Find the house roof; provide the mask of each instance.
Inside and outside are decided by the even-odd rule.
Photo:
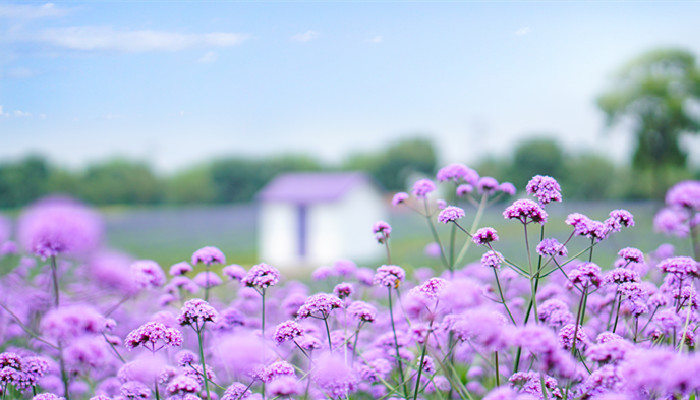
[[[264,187],[258,194],[258,198],[263,201],[277,201],[306,204],[313,203],[330,202],[338,200],[351,190],[361,184],[373,184],[372,178],[361,172],[322,172],[320,173],[290,173],[280,174]]]

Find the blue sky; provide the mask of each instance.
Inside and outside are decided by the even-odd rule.
[[[229,154],[256,155],[301,152],[335,163],[351,152],[378,149],[399,138],[421,132],[435,139],[443,162],[474,162],[485,155],[506,155],[520,138],[539,131],[556,134],[568,150],[589,149],[626,161],[632,142],[622,129],[606,135],[601,113],[595,108],[594,98],[608,86],[615,71],[625,62],[643,51],[662,46],[677,46],[700,54],[700,2],[394,2],[76,1],[54,2],[0,2],[0,160],[9,160],[31,152],[43,153],[59,164],[76,168],[107,157],[120,156],[146,161],[165,172]],[[697,164],[700,140],[689,140]]]

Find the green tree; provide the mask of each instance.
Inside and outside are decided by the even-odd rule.
[[[147,164],[119,159],[109,161],[88,167],[80,183],[80,195],[87,201],[93,204],[103,205],[124,204],[155,204],[162,200],[164,191],[162,183]]]
[[[166,202],[173,204],[206,204],[215,202],[216,196],[216,188],[212,177],[210,165],[193,167],[177,173],[168,179],[166,183]]]
[[[697,110],[693,111],[700,100],[700,69],[693,54],[679,49],[660,49],[646,53],[628,63],[617,74],[611,88],[597,99],[597,105],[606,115],[608,124],[612,126],[623,120],[630,120],[637,140],[632,159],[634,168],[641,170],[650,170],[655,182],[655,191],[657,196],[663,195],[669,183],[665,176],[670,167],[686,167],[687,153],[679,146],[679,138],[684,134],[696,134],[700,129]]]
[[[564,158],[564,153],[558,142],[554,139],[547,137],[534,137],[523,141],[515,148],[512,162],[510,170],[509,177],[517,188],[524,188],[527,182],[535,175],[548,175],[558,179],[562,179],[565,173]]]
[[[47,183],[49,175],[49,166],[46,161],[42,156],[32,155],[16,162],[0,165],[0,207],[16,207],[25,205],[33,201],[47,193]]]

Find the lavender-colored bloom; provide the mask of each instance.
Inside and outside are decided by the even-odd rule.
[[[295,370],[293,365],[286,361],[277,361],[271,364],[265,368],[261,378],[266,383],[278,378],[285,376],[295,376]]]
[[[131,264],[130,269],[132,276],[137,287],[141,289],[148,289],[162,286],[166,280],[165,274],[161,268],[155,261],[147,260],[140,260]]]
[[[635,224],[632,213],[622,209],[618,210],[614,210],[610,212],[610,216],[605,222],[605,224],[610,232],[619,232],[623,226],[626,227],[633,227]]]
[[[393,196],[392,201],[392,205],[396,206],[400,204],[402,204],[407,200],[409,196],[408,193],[404,192],[398,192]]]
[[[675,185],[669,189],[666,195],[666,204],[671,207],[687,208],[696,211],[700,211],[700,181],[684,181]]]
[[[465,216],[464,210],[458,207],[453,206],[449,206],[440,212],[438,216],[438,221],[446,224],[457,220]]]
[[[498,189],[499,185],[498,181],[495,178],[486,176],[488,177],[480,177],[476,185],[478,193],[492,194]]]
[[[340,276],[345,277],[352,277],[357,270],[357,265],[353,261],[349,260],[341,259],[334,262],[332,267],[334,272]]]
[[[431,278],[422,284],[412,289],[411,292],[417,294],[425,296],[429,298],[434,299],[440,295],[446,284],[446,280],[439,278]]]
[[[485,347],[491,350],[501,350],[507,347],[510,341],[509,331],[506,329],[507,321],[502,314],[491,309],[485,308],[473,308],[456,318],[451,328],[454,332],[457,339],[463,341],[469,340],[474,343]]]
[[[246,272],[244,268],[236,264],[231,265],[227,266],[222,269],[222,273],[226,276],[231,280],[235,280],[240,282],[246,276]]]
[[[320,339],[312,335],[305,334],[299,338],[297,342],[301,348],[308,351],[318,349],[320,349],[322,346]]]
[[[46,335],[50,337],[64,340],[74,338],[86,334],[99,334],[105,329],[105,319],[98,311],[89,306],[80,304],[75,305],[61,306],[48,312],[44,317],[41,324],[42,330]]]
[[[367,363],[363,365],[358,368],[358,372],[362,380],[372,383],[378,382],[388,377],[392,369],[392,365],[387,359],[383,358],[378,358],[373,360],[367,361]]]
[[[473,242],[478,245],[485,245],[494,241],[498,241],[499,238],[495,229],[490,227],[485,227],[477,230],[472,237]]]
[[[618,362],[624,359],[626,353],[634,349],[634,345],[627,341],[619,337],[618,339],[605,341],[606,342],[600,342],[590,346],[586,352],[586,356],[592,360],[599,363]]]
[[[442,210],[446,208],[447,206],[447,202],[443,199],[438,199],[436,202],[438,209]]]
[[[65,398],[52,393],[41,393],[33,397],[33,400],[65,400]]]
[[[311,276],[312,280],[317,281],[321,281],[329,278],[336,275],[336,273],[331,267],[325,266],[321,266],[317,268],[311,273]]]
[[[203,329],[205,324],[208,322],[216,323],[219,318],[218,312],[207,302],[201,299],[196,298],[187,301],[181,309],[181,313],[178,318],[178,323],[183,326],[188,325],[192,326],[195,330],[199,330]]]
[[[344,299],[352,295],[354,292],[353,286],[349,283],[345,282],[342,282],[335,286],[333,291],[335,295],[341,299]]]
[[[272,396],[276,396],[280,398],[285,397],[291,398],[291,396],[295,396],[303,394],[303,388],[299,381],[293,376],[284,376],[271,381],[267,387],[268,392]]]
[[[120,387],[120,391],[122,395],[127,399],[131,400],[142,399],[150,399],[151,395],[151,391],[150,388],[142,383],[135,381],[130,381],[125,383]]]
[[[639,274],[632,270],[624,268],[617,268],[612,270],[605,274],[604,279],[605,282],[608,283],[622,284],[628,282],[640,282]]]
[[[79,203],[67,198],[48,198],[40,201],[28,208],[20,217],[18,223],[18,239],[26,250],[39,256],[44,259],[62,253],[86,253],[96,248],[100,243],[103,231],[102,222],[97,213]]]
[[[568,305],[561,300],[556,298],[555,298],[544,301],[541,305],[538,306],[538,312],[537,317],[540,321],[545,323],[549,326],[555,328],[559,328],[572,323],[574,318],[569,309]]]
[[[547,222],[548,214],[534,202],[528,199],[518,199],[502,213],[505,219],[517,219],[524,224],[527,224],[531,222],[539,223],[543,225]]]
[[[428,243],[424,248],[424,254],[429,257],[434,258],[439,258],[441,253],[441,249],[439,244],[436,242],[431,242],[433,243]]]
[[[405,274],[404,270],[400,267],[393,265],[383,265],[378,268],[376,273],[374,277],[374,284],[391,288],[398,288],[400,284],[405,278]]]
[[[177,353],[176,358],[179,366],[187,366],[196,362],[197,362],[197,356],[192,352],[188,350],[182,350]]]
[[[413,184],[412,192],[416,197],[420,198],[424,198],[430,193],[436,190],[436,185],[432,180],[428,179],[420,179]]]
[[[621,258],[627,261],[634,263],[640,263],[644,261],[644,256],[642,251],[636,248],[631,247],[627,247],[620,250],[618,254]]]
[[[197,380],[189,376],[181,375],[174,378],[168,385],[166,391],[171,395],[180,395],[188,393],[195,394],[201,390],[201,386]]]
[[[160,322],[150,322],[130,332],[127,336],[125,343],[126,347],[131,349],[142,346],[154,352],[165,346],[181,346],[183,339],[182,334],[177,330],[173,328],[168,328]]]
[[[260,289],[265,289],[278,283],[281,275],[277,269],[262,262],[261,264],[255,265],[249,270],[247,275],[243,279],[241,283],[249,287],[254,287]]]
[[[312,371],[312,378],[318,385],[329,397],[334,399],[347,397],[349,393],[355,390],[357,385],[357,380],[351,368],[346,364],[342,358],[335,357],[331,354],[325,354],[318,359],[316,366]]]
[[[174,293],[181,289],[186,291],[190,293],[194,293],[198,291],[199,287],[194,281],[190,279],[185,276],[175,276],[168,284],[165,289]]]
[[[375,236],[379,243],[384,243],[390,237],[391,231],[391,226],[387,222],[379,220],[375,223],[373,227],[373,232]]]
[[[247,386],[241,383],[236,382],[229,386],[220,400],[242,400],[250,397],[251,393]]]
[[[300,325],[294,321],[289,320],[282,323],[278,325],[276,329],[273,337],[277,345],[281,345],[283,343],[287,341],[292,341],[299,337],[303,335],[304,331]]]
[[[341,300],[337,297],[333,295],[325,293],[318,293],[307,298],[297,312],[298,318],[303,319],[310,317],[314,317],[323,319],[327,319],[333,309],[342,308],[343,305]]]
[[[676,275],[678,278],[683,279],[689,277],[698,277],[698,263],[689,257],[681,256],[667,259],[658,264],[657,267],[663,272]]]
[[[654,230],[657,232],[661,232],[670,235],[674,235],[678,237],[687,237],[690,231],[688,221],[689,217],[687,211],[683,209],[668,208],[664,208],[655,215],[653,221]]]
[[[556,239],[554,238],[546,238],[541,241],[536,247],[537,253],[543,256],[551,255],[555,255],[566,256],[568,252],[567,248]]]
[[[531,353],[537,355],[537,365],[536,369],[542,372],[559,375],[563,377],[572,377],[576,375],[575,363],[569,352],[560,347],[558,338],[550,329],[540,325],[526,325],[518,330],[515,336],[515,342]]]
[[[562,202],[561,188],[558,182],[553,178],[549,176],[536,175],[530,180],[526,186],[527,193],[531,194],[538,198],[540,205],[544,206],[553,202]]]
[[[210,246],[206,246],[199,249],[194,252],[191,257],[191,264],[196,265],[200,262],[208,266],[216,264],[225,264],[225,256],[221,250],[216,247]]]
[[[576,341],[578,349],[585,349],[588,343],[588,338],[584,330],[579,327],[578,330],[574,324],[568,324],[560,329],[559,334],[559,341],[563,348],[570,351],[573,345],[574,333],[576,331]]]
[[[510,182],[504,182],[499,184],[498,189],[500,191],[511,196],[515,194],[517,190],[515,186]]]
[[[580,265],[569,273],[569,279],[573,284],[577,284],[583,287],[589,287],[593,286],[598,287],[602,280],[601,276],[602,272],[600,268],[596,264],[588,262]]]
[[[494,268],[499,270],[503,259],[502,253],[493,250],[489,250],[483,254],[480,261],[482,266]]]
[[[458,197],[462,197],[471,193],[474,189],[472,185],[470,184],[460,184],[456,189],[456,194]]]
[[[206,288],[212,288],[218,286],[220,286],[223,282],[219,276],[212,271],[203,271],[196,275],[193,280],[199,287]]]
[[[437,178],[438,182],[442,182],[451,181],[457,183],[463,181],[470,183],[475,183],[478,179],[478,174],[473,170],[469,168],[462,164],[450,164],[440,169],[437,174]]]
[[[582,214],[578,213],[574,213],[569,215],[565,221],[565,223],[572,226],[576,235],[585,236],[589,238],[593,238],[598,241],[604,239],[609,232],[607,225],[599,221],[594,221]]]
[[[367,303],[363,301],[354,301],[348,306],[347,310],[350,315],[359,322],[374,322],[376,319],[377,309],[371,304]]]
[[[182,262],[174,264],[170,267],[169,274],[172,276],[180,276],[192,271],[192,266],[186,262]]]

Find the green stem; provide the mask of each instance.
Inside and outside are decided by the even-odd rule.
[[[60,296],[58,276],[56,256],[52,254],[51,259],[51,263],[52,277],[54,292],[54,301],[55,309],[59,307],[60,300]]]
[[[499,387],[500,385],[500,381],[499,362],[499,358],[498,351],[495,351],[495,371],[496,387]]]
[[[623,299],[622,299],[621,295],[620,295],[616,313],[615,320],[613,328],[613,333],[616,333],[616,331],[619,319],[620,309],[622,302]]]
[[[469,233],[474,232],[479,225],[485,209],[487,204],[488,195],[485,193],[483,193],[481,199],[471,227]],[[473,241],[467,240],[460,251],[458,255],[456,260],[456,264],[460,264],[465,256],[470,247]]]
[[[266,300],[265,302],[266,289],[262,287],[261,291],[262,299],[262,319],[261,323],[262,335],[263,341],[265,338],[265,330],[266,310]]]
[[[389,302],[389,308],[392,328],[395,346],[396,355],[399,369],[400,378],[403,383],[404,394],[406,399],[408,399],[408,391],[404,376],[400,353],[399,352],[399,348],[394,319],[393,313],[393,309],[391,288],[388,286]]]
[[[456,225],[454,224],[453,223],[451,227],[450,244],[449,265],[451,276],[453,276],[455,265],[455,241]]]
[[[426,353],[427,346],[429,338],[432,328],[432,322],[431,322],[422,347],[422,350],[418,366],[418,371],[417,375],[415,388],[414,393],[414,400],[417,400],[418,393],[419,391],[421,374],[423,369],[423,364]]]
[[[438,234],[428,209],[427,200],[426,198],[423,199],[425,212],[425,217],[434,239],[438,245],[440,249],[441,260],[446,268],[450,268],[448,261],[446,257],[445,252]]]
[[[493,268],[494,273],[499,293],[503,304],[510,318],[514,325],[517,325],[508,306],[507,305],[506,300],[503,293],[499,278],[498,279],[498,274],[495,268]]]
[[[209,284],[209,265],[206,265],[206,273],[205,292],[205,301],[209,302],[209,289],[210,291]],[[207,399],[210,400],[212,399]]]
[[[585,299],[588,289],[587,285],[583,290],[583,291],[579,305],[576,321],[574,333],[572,340],[572,355],[575,356],[576,348],[577,337],[579,326],[579,322],[581,318],[583,308],[585,303]]]
[[[329,346],[329,350],[332,354],[333,350],[332,345],[331,336],[328,323],[328,316],[326,316],[323,318],[327,333],[328,342]]]
[[[387,261],[388,265],[392,265],[390,248],[389,245],[389,238],[387,238],[384,240],[386,251]]]
[[[200,357],[202,363],[203,377],[208,400],[211,400],[211,398],[209,386],[209,382],[207,373],[205,357],[203,343],[203,339],[202,332],[204,329],[205,322],[200,329],[196,329],[198,340],[199,349]]]

